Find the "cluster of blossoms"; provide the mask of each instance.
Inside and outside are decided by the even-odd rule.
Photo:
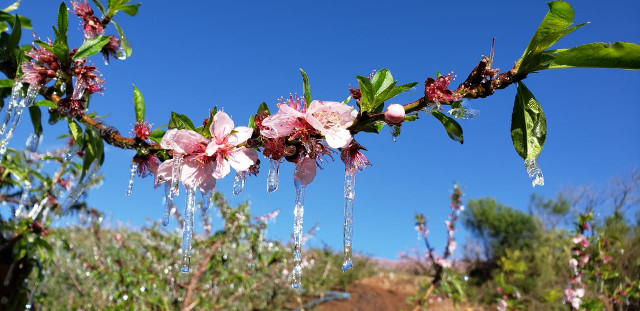
[[[571,275],[570,282],[564,292],[564,302],[569,305],[570,305],[573,310],[578,310],[580,307],[585,294],[585,285],[583,282],[582,278],[584,274],[584,266],[589,262],[589,255],[586,251],[590,244],[584,233],[591,228],[587,221],[590,218],[584,217],[580,217],[577,233],[572,239],[574,245],[572,248],[572,257],[569,262],[569,265],[571,269]]]
[[[516,290],[512,292],[514,293],[509,294],[501,287],[497,287],[496,290],[499,296],[500,295],[501,295],[500,299],[497,304],[496,309],[499,311],[504,311],[508,310],[509,305],[509,301],[511,301],[513,305],[514,300],[517,300],[521,298],[520,292]]]
[[[83,25],[83,30],[85,39],[90,39],[102,34],[104,34],[104,27],[100,19],[96,17],[93,11],[89,5],[87,1],[82,2],[78,1],[71,1],[73,11],[78,17],[82,19]]]
[[[34,44],[34,49],[26,52],[24,54],[33,60],[29,62],[24,62],[20,65],[23,72],[22,81],[34,86],[35,87],[41,87],[56,77],[57,72],[60,68],[60,62],[56,56],[50,51]]]

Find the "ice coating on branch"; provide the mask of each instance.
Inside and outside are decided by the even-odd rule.
[[[130,178],[128,182],[127,190],[126,191],[126,195],[129,196],[131,195],[134,181],[134,179],[138,169],[138,162],[134,161],[131,162],[130,173]]]
[[[303,231],[304,198],[306,185],[301,180],[294,177],[294,182],[296,194],[294,212],[294,223],[293,228],[294,240],[293,263],[294,266],[292,276],[292,288],[298,289],[301,284],[301,277],[302,269],[301,265],[302,261],[301,253],[302,249]]]
[[[76,81],[74,85],[74,88],[72,98],[74,100],[81,100],[84,95],[87,86],[84,80],[80,79],[76,79]]]
[[[278,189],[279,177],[279,173],[280,163],[282,163],[278,160],[270,159],[270,167],[268,172],[267,181],[267,192],[270,193],[274,192]]]
[[[26,181],[22,188],[22,194],[21,194],[18,207],[15,212],[15,216],[18,217],[22,214],[22,211],[25,207],[29,198],[31,187],[31,183]]]
[[[0,136],[4,134],[5,129],[9,122],[13,113],[13,111],[18,104],[21,93],[22,84],[19,79],[15,79],[12,90],[3,121],[2,125],[0,125]]]
[[[532,186],[535,187],[536,185],[543,186],[544,184],[544,177],[542,172],[537,162],[537,158],[535,158],[531,159],[525,160],[525,167],[530,178],[532,183]]]
[[[28,89],[26,97],[22,98],[19,103],[15,108],[15,110],[10,116],[10,120],[5,132],[0,143],[0,160],[6,152],[9,142],[13,136],[15,129],[20,121],[21,115],[25,107],[26,108],[32,106],[35,99],[39,93],[40,86],[30,85]]]
[[[468,108],[461,107],[459,108],[454,108],[449,110],[448,113],[455,118],[460,119],[472,119],[478,116],[479,116],[480,112],[479,110]]]
[[[89,182],[93,179],[99,170],[100,166],[99,161],[95,161],[91,163],[91,164],[83,181],[79,181],[71,190],[65,201],[62,206],[62,211],[66,211],[80,196],[84,192],[88,186]]]
[[[233,194],[235,195],[239,195],[242,191],[244,187],[245,182],[246,178],[244,170],[243,172],[237,172],[234,181],[233,190]]]
[[[384,114],[386,123],[396,124],[400,123],[404,120],[405,116],[405,111],[403,106],[399,104],[390,104],[387,108]]]
[[[183,225],[182,255],[181,272],[188,273],[190,264],[191,249],[193,237],[193,229],[195,208],[196,204],[195,193],[196,188],[187,188],[186,203],[184,220]]]
[[[353,267],[352,251],[353,221],[353,205],[355,197],[356,167],[355,165],[346,165],[345,170],[344,199],[345,203],[344,210],[344,224],[343,239],[344,251],[343,266],[342,268],[343,272]]]
[[[170,188],[169,197],[170,195],[171,199],[175,198],[173,197],[179,195],[179,177],[181,173],[182,163],[183,159],[183,155],[182,154],[178,154],[174,157],[172,165],[171,190]]]

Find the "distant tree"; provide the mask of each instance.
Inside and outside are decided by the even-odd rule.
[[[546,199],[542,196],[534,193],[531,196],[529,206],[529,211],[531,215],[539,218],[542,223],[542,225],[550,229],[555,229],[566,221],[566,217],[571,210],[571,201],[562,193],[555,199]]]

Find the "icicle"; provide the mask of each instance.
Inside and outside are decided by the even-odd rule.
[[[203,192],[202,195],[202,209],[203,211],[207,211],[211,204],[213,193],[213,191],[209,191],[211,192]]]
[[[121,46],[120,46],[117,51],[117,58],[120,60],[125,60],[127,58],[125,49]]]
[[[278,189],[279,177],[279,170],[281,161],[277,160],[270,159],[270,168],[268,173],[267,184],[267,189],[268,193],[272,193]]]
[[[30,85],[27,92],[27,96],[21,100],[17,107],[15,107],[15,112],[11,115],[10,119],[9,126],[4,134],[0,147],[0,160],[6,152],[8,144],[11,139],[16,128],[20,120],[21,115],[25,107],[30,107],[33,103],[38,94],[41,87],[37,86]]]
[[[393,125],[389,124],[389,126],[393,141],[396,142],[396,136],[397,138],[400,134],[400,130],[401,128],[399,124],[397,125]]]
[[[294,238],[294,246],[293,263],[294,265],[292,277],[292,287],[298,289],[301,284],[301,254],[303,234],[303,225],[304,203],[304,197],[306,185],[303,184],[299,179],[295,178],[294,181],[296,192],[294,215],[294,224],[293,228]]]
[[[183,159],[183,154],[177,154],[174,156],[174,160],[172,170],[171,188],[169,194],[169,195],[172,200],[175,196],[179,195],[179,178],[181,174],[182,163]]]
[[[165,183],[165,211],[163,216],[162,225],[166,227],[169,223],[169,219],[173,205],[173,198],[171,194],[172,190],[171,185],[169,182]]]
[[[243,172],[237,172],[235,178],[233,188],[233,194],[235,195],[239,195],[243,190],[244,185],[246,178],[244,170]]]
[[[74,88],[72,98],[74,100],[80,100],[84,95],[85,89],[86,91],[86,86],[85,82],[81,79],[76,79],[76,83],[75,81]]]
[[[30,212],[29,211],[28,217],[35,220],[42,209],[48,202],[49,201],[49,197],[48,196],[44,198],[44,199],[37,203],[36,204]]]
[[[4,134],[4,132],[11,118],[14,108],[18,105],[18,101],[20,97],[22,85],[21,81],[17,78],[14,82],[10,99],[5,115],[2,125],[0,125],[0,135]]]
[[[80,181],[72,188],[63,205],[62,206],[61,211],[66,211],[80,196],[84,192],[88,186],[89,182],[94,178],[96,173],[99,171],[100,167],[99,161],[94,161],[90,166],[86,175],[84,181]]]
[[[530,178],[532,183],[532,186],[535,187],[536,185],[543,186],[544,184],[544,179],[543,174],[537,162],[537,158],[535,158],[531,159],[525,160],[525,167]]]
[[[15,212],[15,216],[17,217],[21,215],[22,211],[25,207],[29,198],[31,187],[31,183],[27,181],[24,185],[22,191],[22,192],[17,210]]]
[[[39,144],[40,139],[40,135],[38,135],[35,133],[31,133],[28,137],[25,143],[25,152],[35,153]]]
[[[130,178],[128,184],[128,186],[126,191],[126,195],[129,196],[131,195],[134,181],[135,175],[137,171],[138,167],[138,162],[134,161],[132,161],[131,164],[130,174]]]
[[[449,110],[448,113],[455,118],[462,119],[472,119],[478,116],[479,116],[480,112],[479,110],[461,107],[459,108],[454,108]]]
[[[345,169],[344,199],[345,200],[344,213],[344,224],[343,239],[344,247],[343,272],[353,267],[352,250],[353,218],[353,206],[355,195],[356,169],[355,165],[348,165]]]
[[[194,215],[196,203],[195,194],[195,188],[187,188],[186,203],[185,213],[183,225],[182,257],[181,272],[188,273],[190,264],[191,248],[193,236],[193,229]]]

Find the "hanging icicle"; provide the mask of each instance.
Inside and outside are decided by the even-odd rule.
[[[274,192],[278,189],[279,179],[279,170],[281,161],[277,160],[270,159],[270,167],[268,172],[267,183],[267,192],[270,193]]]
[[[125,49],[121,46],[117,49],[117,59],[121,60],[125,60],[127,58]]]
[[[88,186],[89,182],[93,179],[99,170],[100,166],[99,161],[94,161],[90,166],[84,180],[77,183],[71,190],[65,201],[62,206],[61,210],[66,211],[80,196],[84,192]]]
[[[31,183],[27,181],[25,181],[25,183],[22,189],[22,193],[20,198],[18,207],[15,212],[15,217],[17,217],[21,216],[23,210],[27,204],[27,202],[29,199],[30,192],[31,188]]]
[[[21,93],[22,84],[20,80],[16,78],[13,85],[9,103],[6,110],[2,125],[0,125],[0,136],[2,136],[11,118],[14,109],[18,104]]]
[[[535,187],[536,185],[543,186],[544,184],[544,179],[543,174],[537,162],[537,158],[535,158],[531,159],[525,160],[525,167],[530,178],[532,183],[532,186]]]
[[[173,208],[173,197],[171,194],[172,190],[171,183],[167,182],[165,184],[165,209],[162,221],[162,225],[166,227],[169,223],[169,220],[172,208]]]
[[[74,85],[74,88],[72,98],[74,100],[79,100],[83,97],[87,86],[86,85],[83,79],[76,79],[76,81]]]
[[[396,137],[400,136],[401,128],[400,124],[396,124],[392,125],[390,124],[389,126],[391,135],[394,142],[396,142]]]
[[[170,196],[172,200],[174,197],[179,195],[179,178],[181,174],[182,163],[183,159],[183,154],[177,154],[174,156],[174,160],[172,170],[171,189],[169,193],[169,197]]]
[[[300,179],[295,178],[294,181],[296,193],[294,216],[294,227],[293,225],[294,242],[293,264],[294,264],[292,279],[292,287],[298,289],[301,284],[301,275],[302,271],[301,262],[301,256],[303,233],[304,196],[306,185],[304,185]]]
[[[37,203],[36,204],[30,212],[29,211],[28,217],[34,220],[35,220],[42,209],[47,204],[49,200],[49,196],[46,196],[44,199]]]
[[[30,85],[28,89],[26,97],[21,99],[17,107],[15,107],[15,112],[11,114],[10,119],[8,126],[0,144],[0,160],[6,152],[9,143],[20,120],[21,115],[24,109],[33,105],[33,103],[39,92],[40,88],[39,86]]]
[[[193,231],[194,215],[196,203],[195,194],[195,188],[187,188],[186,203],[184,220],[183,225],[182,257],[181,272],[188,273],[190,264],[191,248],[193,237]]]
[[[30,153],[35,153],[37,150],[39,143],[40,139],[40,135],[39,135],[35,133],[31,133],[28,137],[25,143],[25,153],[29,152]]]
[[[345,203],[344,210],[344,228],[343,235],[344,251],[343,266],[342,268],[343,272],[353,267],[352,248],[353,222],[353,206],[355,195],[356,169],[356,165],[346,165],[345,170],[344,199]]]
[[[243,172],[237,172],[234,181],[233,189],[233,193],[234,195],[238,195],[243,191],[244,185],[246,178],[244,170]]]
[[[202,195],[202,209],[203,211],[207,211],[210,208],[212,200],[213,195],[213,191],[209,191],[211,192],[203,192]]]
[[[126,191],[126,195],[129,196],[131,195],[134,181],[135,175],[137,171],[139,163],[135,161],[132,161],[131,164],[130,174],[130,178],[128,184],[127,190]]]
[[[79,145],[74,143],[74,145],[70,147],[68,152],[63,155],[63,161],[67,161],[71,160],[74,155],[80,150],[80,146]]]

